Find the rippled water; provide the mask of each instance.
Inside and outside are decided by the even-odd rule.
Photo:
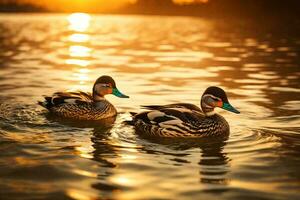
[[[299,67],[300,31],[291,30],[290,26],[267,25],[248,22],[205,20],[197,18],[177,17],[107,16],[72,15],[13,15],[0,15],[0,180],[0,199],[82,199],[109,198],[118,199],[181,198],[200,199],[299,199],[300,183],[300,72]],[[231,134],[227,140],[210,139],[192,140],[149,140],[136,135],[132,128],[121,123],[130,118],[129,111],[140,111],[139,105],[187,102],[199,105],[200,97],[205,88],[211,85],[218,85],[226,90],[233,105],[241,111],[240,116],[218,110],[230,122]],[[132,98],[120,99],[111,96],[107,97],[118,107],[119,114],[113,127],[107,128],[59,121],[49,117],[46,111],[35,103],[45,95],[60,90],[79,90],[90,91],[94,80],[103,73],[114,77],[120,90]]]

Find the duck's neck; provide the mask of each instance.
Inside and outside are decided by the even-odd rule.
[[[93,95],[92,93],[93,97],[93,99],[95,102],[100,101],[101,101],[105,100],[104,96],[100,95],[93,91]]]
[[[206,116],[212,116],[216,114],[217,113],[213,110],[211,111],[205,112],[203,111]]]
[[[215,110],[214,109],[214,108],[206,106],[208,105],[202,104],[201,104],[201,106],[203,113],[207,116],[211,116],[216,114]]]
[[[206,103],[208,97],[203,96],[201,100],[201,108],[203,112],[206,116],[212,116],[216,114],[214,110],[214,107],[209,105],[210,104]]]
[[[100,101],[106,100],[104,99],[106,98],[99,96],[94,96],[93,98],[95,102]]]

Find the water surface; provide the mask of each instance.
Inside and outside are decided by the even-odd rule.
[[[0,168],[0,199],[160,199],[168,198],[175,199],[299,199],[300,183],[300,86],[299,54],[300,50],[300,32],[295,31],[287,24],[281,27],[276,24],[260,24],[248,22],[212,20],[184,17],[104,16],[98,15],[44,15],[13,14],[0,16]],[[205,88],[212,85],[219,86],[226,90],[233,105],[241,111],[240,115],[218,110],[230,123],[231,133],[227,140],[212,139],[192,140],[150,140],[138,136],[131,127],[124,125],[122,121],[130,119],[129,111],[141,111],[138,105],[187,102],[199,105],[200,97]],[[35,103],[45,95],[61,90],[77,90],[90,91],[96,78],[104,74],[110,75],[114,77],[120,90],[132,98],[120,99],[109,95],[108,99],[118,108],[119,114],[113,126],[108,128],[63,122],[49,117],[46,111]]]

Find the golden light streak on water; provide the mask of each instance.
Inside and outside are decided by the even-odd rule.
[[[135,180],[131,178],[127,177],[124,175],[119,175],[121,176],[116,176],[112,177],[112,182],[118,184],[127,186],[131,186],[134,185]]]
[[[133,155],[128,155],[124,154],[122,155],[121,153],[121,158],[125,160],[133,160],[137,159],[137,156]]]
[[[86,34],[79,33],[75,33],[69,36],[69,41],[74,42],[82,43],[84,42],[88,42],[90,40],[90,36]]]
[[[91,62],[87,60],[75,59],[67,59],[66,62],[66,64],[72,65],[76,65],[84,67],[88,66],[90,63]]]
[[[90,48],[84,46],[76,45],[72,45],[74,46],[70,46],[69,50],[70,52],[70,56],[73,57],[88,57],[92,54],[90,54],[91,50]]]
[[[93,177],[95,178],[98,176],[96,175],[98,174],[87,171],[78,169],[74,169],[73,172],[77,174],[89,177]]]
[[[73,199],[80,200],[88,200],[95,199],[95,197],[89,196],[91,195],[85,192],[81,191],[80,191],[76,189],[68,189],[66,193]]]
[[[15,164],[18,163],[16,164],[25,165],[37,165],[38,163],[38,162],[32,159],[30,159],[22,157],[16,157],[14,160]]]
[[[67,17],[69,24],[69,29],[75,32],[69,36],[69,41],[76,43],[81,43],[79,44],[74,44],[69,47],[69,58],[65,62],[66,64],[74,66],[72,80],[76,80],[77,84],[71,85],[68,90],[78,90],[89,91],[90,89],[87,84],[90,80],[89,74],[91,70],[87,68],[91,62],[88,58],[92,57],[91,56],[92,49],[85,44],[81,44],[90,40],[90,35],[86,32],[90,26],[91,15],[83,13],[73,13]],[[78,67],[80,68],[78,71]]]
[[[85,32],[88,28],[90,25],[90,19],[91,19],[90,15],[83,13],[72,13],[68,18],[69,24],[70,22],[69,29],[71,30],[81,32]]]
[[[76,79],[80,81],[80,83],[84,83],[84,82],[89,80],[88,76],[86,74],[82,73],[76,73],[73,75],[77,78]]]
[[[88,144],[84,147],[85,146],[77,147],[75,148],[80,156],[84,158],[92,158],[94,157],[90,154],[93,150],[92,146],[89,144]]]

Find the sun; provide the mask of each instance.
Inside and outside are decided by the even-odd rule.
[[[128,4],[132,4],[138,1],[139,0],[50,0],[15,0],[18,3],[28,3],[39,6],[43,7],[51,11],[64,12],[88,12],[86,13],[93,12],[106,12],[113,11],[124,6]],[[174,3],[179,4],[187,4],[195,2],[202,3],[206,3],[210,0],[172,0]],[[11,0],[6,0],[9,1]]]
[[[23,3],[29,3],[45,7],[50,10],[56,11],[75,12],[92,12],[107,11],[115,9],[127,4],[128,3],[132,2],[132,0],[80,0],[50,0],[52,1],[46,0],[38,0],[40,1],[32,0],[18,0],[18,2]]]

